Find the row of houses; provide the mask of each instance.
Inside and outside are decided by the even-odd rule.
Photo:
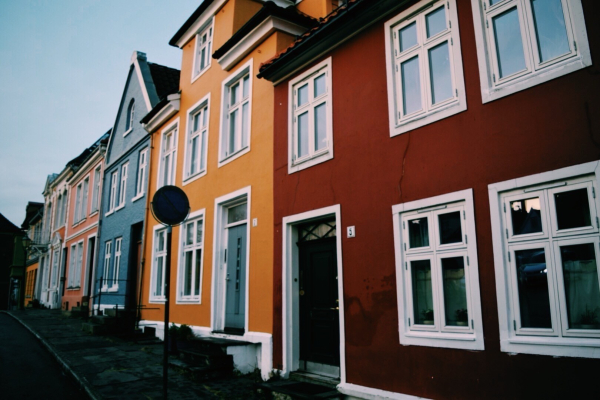
[[[600,201],[596,195],[600,182],[600,71],[592,60],[600,55],[600,6],[594,0],[301,0],[204,0],[168,43],[182,50],[181,71],[149,62],[141,51],[133,54],[114,126],[60,172],[47,177],[43,204],[29,203],[25,227],[34,243],[26,276],[26,302],[35,299],[46,307],[100,312],[117,307],[136,311],[140,327],[153,328],[162,338],[166,280],[167,230],[150,212],[153,193],[165,185],[179,186],[189,197],[190,212],[185,222],[172,229],[170,319],[191,326],[196,335],[245,343],[232,351],[237,368],[244,373],[259,368],[263,377],[297,374],[336,382],[341,393],[368,398],[468,398],[583,397],[599,391],[594,381],[600,356]]]

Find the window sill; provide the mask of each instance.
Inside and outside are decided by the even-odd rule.
[[[182,181],[182,186],[184,186],[193,182],[206,175],[207,172],[206,169],[203,170],[189,177]]]
[[[132,132],[132,127],[130,127],[125,133],[124,131],[123,137],[125,137]]]
[[[99,213],[99,211],[97,210],[95,210],[93,211],[89,214],[90,219],[92,217],[93,217]]]
[[[125,207],[125,203],[124,203],[120,205],[114,209],[114,212],[116,212],[124,208]]]
[[[400,344],[405,345],[414,345],[430,347],[463,349],[466,350],[484,350],[484,346],[483,339],[474,332],[461,334],[459,333],[453,334],[445,333],[441,334],[437,332],[419,332],[412,331],[400,335]]]
[[[600,339],[580,338],[582,339],[547,337],[543,338],[539,337],[518,337],[514,336],[507,340],[501,340],[501,352],[545,355],[561,357],[600,358],[600,352],[596,351],[600,346]]]
[[[192,77],[191,83],[193,84],[196,81],[206,72],[209,70],[212,63],[209,63],[204,69],[200,71],[197,75],[193,76]]]
[[[105,217],[107,217],[114,213],[115,211],[115,209],[111,209],[111,210],[106,213],[105,212]]]
[[[390,136],[393,137],[430,124],[449,117],[464,111],[467,110],[466,99],[462,98],[459,98],[455,101],[453,101],[427,113],[416,116],[404,121],[400,121],[400,123],[395,122],[391,122],[390,131]],[[390,121],[396,121],[392,114]]]
[[[226,157],[222,158],[219,162],[218,166],[219,168],[229,163],[247,153],[251,150],[249,145],[246,147],[241,149],[236,152],[231,154]],[[249,132],[249,136],[250,138],[250,134]]]
[[[109,293],[113,293],[118,291],[119,289],[118,285],[114,285],[107,289],[108,294]]]
[[[149,303],[156,304],[164,304],[165,302],[165,298],[163,297],[154,297],[156,298],[151,298],[149,299]]]
[[[131,201],[132,203],[135,202],[140,199],[144,197],[145,196],[145,192],[143,192],[139,194],[132,198]]]
[[[303,160],[299,162],[289,164],[288,173],[289,174],[302,170],[327,161],[333,158],[333,150],[329,148],[326,152],[317,154],[312,157],[308,159]]]
[[[67,287],[66,290],[69,291],[79,291],[81,289],[80,286],[75,286],[77,287]]]
[[[177,298],[176,304],[187,305],[199,305],[201,304],[201,300],[199,299]]]
[[[72,225],[72,228],[74,228],[80,225],[87,220],[85,219],[87,218],[84,218],[76,222]]]

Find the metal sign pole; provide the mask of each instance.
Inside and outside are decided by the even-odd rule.
[[[171,252],[172,226],[167,226],[165,272],[164,292],[165,301],[164,306],[164,343],[163,366],[163,399],[168,400],[168,366],[169,344],[169,305],[170,283]]]

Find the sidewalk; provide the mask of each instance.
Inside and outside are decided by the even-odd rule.
[[[66,371],[76,379],[92,399],[162,399],[163,385],[162,372],[163,344],[137,343],[110,336],[93,336],[81,331],[83,319],[62,317],[61,310],[27,309],[6,312],[30,330],[54,356]],[[261,399],[254,388],[261,378],[257,375],[227,378],[205,382],[195,382],[185,375],[169,367],[168,399]]]

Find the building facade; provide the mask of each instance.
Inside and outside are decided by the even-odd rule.
[[[274,366],[285,374],[309,372],[337,379],[339,390],[349,395],[391,398],[487,398],[598,397],[594,376],[599,367],[600,317],[598,198],[599,170],[598,113],[600,81],[597,63],[600,54],[599,3],[587,0],[533,2],[517,0],[374,1],[350,0],[262,67],[259,75],[275,83],[274,184],[275,223],[274,238]]]
[[[37,286],[40,258],[46,248],[45,246],[39,246],[42,242],[43,224],[43,219],[44,203],[33,202],[29,201],[26,207],[26,215],[21,227],[26,233],[31,242],[27,255],[25,274],[25,283],[23,301],[23,306],[29,306],[35,300],[39,301],[40,294],[39,287]]]

